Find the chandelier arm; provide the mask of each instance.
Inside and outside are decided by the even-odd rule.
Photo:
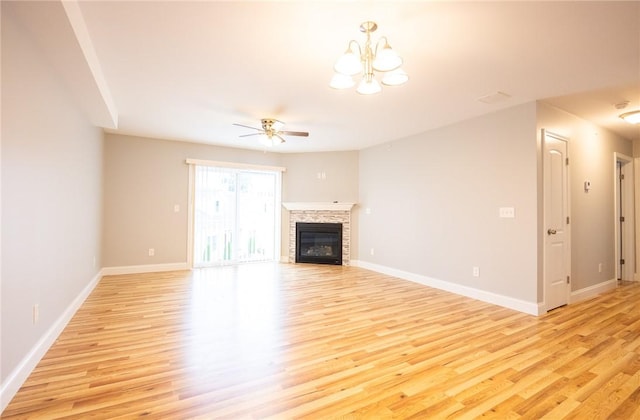
[[[383,41],[384,39],[384,44],[383,49],[385,45],[390,47],[388,40],[386,37],[387,36],[382,36],[382,37],[378,39],[375,45],[375,49],[373,50],[374,56],[375,57],[378,53],[379,46],[382,40]]]
[[[358,56],[361,57],[362,57],[362,50],[360,44],[355,40],[350,40],[348,44],[348,50],[351,50],[354,43],[357,48]]]

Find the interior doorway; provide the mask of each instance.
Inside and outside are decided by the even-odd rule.
[[[614,190],[615,222],[615,245],[616,279],[621,280],[634,280],[636,263],[635,252],[635,228],[634,205],[634,171],[632,158],[615,152],[614,157],[614,179],[615,185]]]

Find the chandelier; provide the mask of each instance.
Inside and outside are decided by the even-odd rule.
[[[375,77],[374,71],[383,73],[381,83],[385,85],[392,86],[404,84],[408,79],[407,73],[399,67],[403,64],[403,59],[393,51],[386,37],[379,38],[373,49],[371,43],[371,33],[377,30],[377,23],[370,21],[360,24],[360,31],[366,34],[366,41],[363,48],[354,40],[349,41],[346,52],[338,59],[334,66],[335,73],[330,83],[331,87],[337,89],[345,89],[356,85],[352,77],[358,74],[362,75],[356,91],[361,94],[372,94],[379,93],[382,89]]]

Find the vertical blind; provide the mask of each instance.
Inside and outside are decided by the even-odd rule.
[[[193,262],[195,267],[230,264],[241,262],[274,260],[276,256],[276,216],[280,213],[275,210],[279,204],[280,171],[256,170],[196,165],[194,179],[194,228]]]

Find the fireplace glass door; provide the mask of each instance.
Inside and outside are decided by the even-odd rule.
[[[342,224],[338,223],[296,223],[296,262],[300,262],[342,265]]]

